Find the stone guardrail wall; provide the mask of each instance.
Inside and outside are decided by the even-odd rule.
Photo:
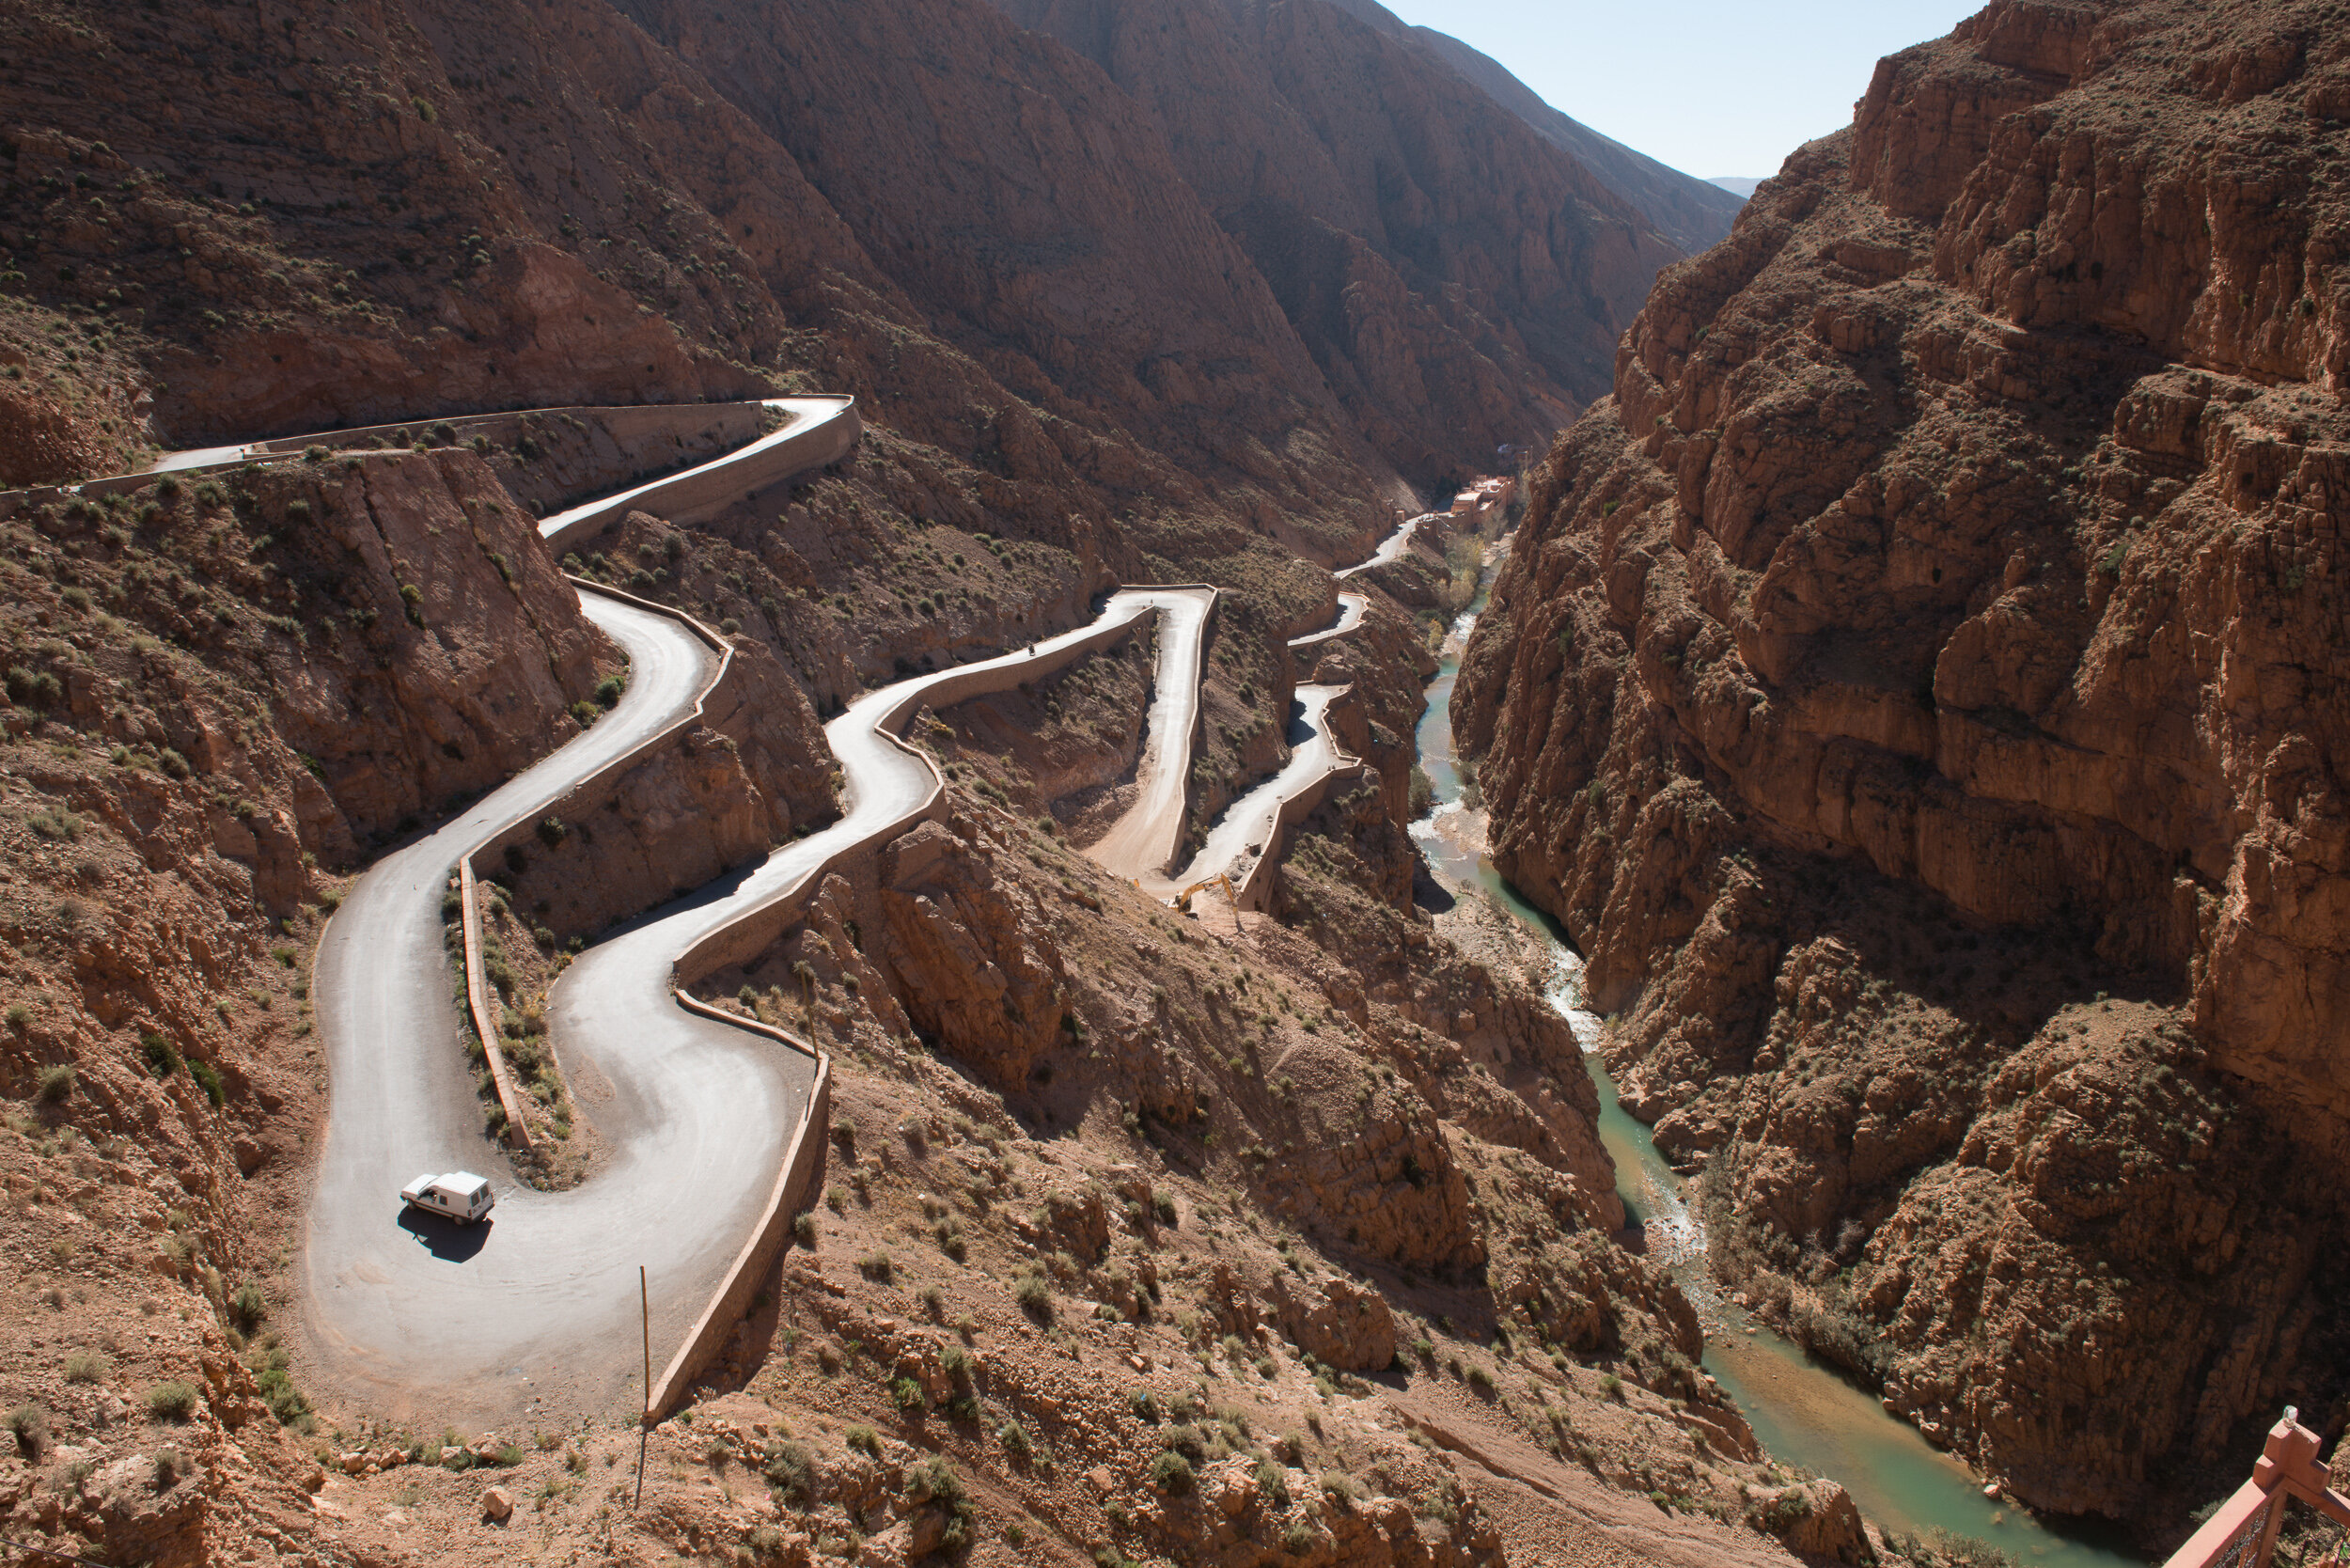
[[[801,917],[808,892],[841,863],[871,851],[938,812],[946,788],[934,760],[896,732],[923,706],[942,707],[1015,687],[1131,635],[1142,619],[1140,614],[1104,626],[1033,661],[948,671],[911,682],[908,693],[875,721],[876,731],[930,773],[931,785],[920,807],[838,849],[803,877],[688,949],[673,964],[672,985],[678,1001],[690,1011],[770,1036],[818,1059],[818,1076],[762,1212],[729,1269],[649,1394],[646,1419],[656,1421],[678,1403],[699,1372],[717,1356],[787,1243],[791,1220],[809,1203],[829,1121],[829,1058],[811,1044],[782,1029],[739,1016],[694,997],[682,988],[695,979],[756,956]],[[1170,585],[1176,587],[1214,589],[1208,585]]]
[[[475,864],[478,857],[499,852],[528,836],[540,812],[536,809],[491,832],[459,857],[463,965],[469,1011],[482,1043],[505,1118],[505,1139],[516,1149],[533,1147],[521,1113],[521,1102],[502,1049],[501,1010],[491,1003],[482,953]],[[682,612],[579,578],[569,578],[580,590],[596,592],[682,622],[697,638],[722,654],[719,669],[696,698],[692,709],[543,808],[547,813],[560,816],[567,808],[576,816],[590,799],[599,803],[619,779],[641,764],[651,753],[700,721],[710,698],[728,678],[732,667],[732,648],[720,634]]]
[[[677,523],[698,522],[754,494],[807,469],[837,461],[853,449],[864,427],[853,398],[841,398],[836,413],[813,417],[748,447],[672,476],[623,491],[603,501],[565,512],[543,536],[550,550],[558,559],[633,510],[648,511]]]
[[[1369,595],[1356,590],[1344,590],[1336,595],[1335,605],[1340,622],[1321,631],[1310,633],[1289,639],[1285,645],[1293,651],[1317,647],[1324,643],[1360,630],[1367,623],[1369,616]],[[1353,624],[1344,624],[1350,600],[1360,608]]]
[[[811,1043],[782,1029],[715,1008],[673,987],[676,1001],[691,1011],[774,1039],[814,1059],[818,1065],[807,1109],[792,1136],[762,1212],[721,1282],[693,1325],[649,1397],[648,1415],[658,1418],[719,1351],[788,1239],[791,1220],[806,1203],[808,1186],[821,1161],[829,1111],[829,1058]],[[576,816],[656,750],[700,721],[733,671],[732,647],[719,633],[682,611],[581,579],[572,578],[575,586],[677,620],[722,656],[719,669],[686,713],[568,792],[546,808],[558,815],[568,806]],[[499,851],[535,830],[529,816],[493,834],[460,859],[465,902],[465,952],[468,994],[474,1004],[477,1028],[482,1031],[510,1131],[522,1129],[519,1105],[499,1052],[479,949],[473,863],[477,856]]]
[[[798,920],[810,895],[839,862],[881,846],[919,822],[938,815],[946,788],[934,760],[898,732],[920,707],[944,708],[978,697],[1010,690],[1132,635],[1147,607],[1131,618],[1098,628],[1051,652],[1018,664],[975,666],[913,681],[909,692],[875,721],[876,732],[928,771],[932,781],[921,807],[840,848],[800,879],[689,948],[676,962],[677,983],[682,986],[727,966],[749,962]],[[1165,585],[1217,592],[1208,584]]]
[[[464,440],[476,435],[501,436],[517,431],[525,419],[560,417],[596,419],[619,441],[666,434],[681,436],[713,431],[748,443],[759,438],[763,401],[637,405],[568,405],[420,419],[263,440],[221,447],[222,457],[167,471],[182,481],[265,458],[296,454],[314,445],[343,450],[373,438],[402,438],[445,424]],[[145,489],[167,477],[164,471],[103,477],[75,484],[0,491],[0,521],[27,507]]]
[[[658,434],[714,433],[744,446],[760,437],[763,400],[750,400],[727,402],[618,405],[569,405],[417,419],[341,430],[318,434],[273,438],[247,444],[248,453],[275,455],[297,453],[315,444],[337,450],[378,438],[397,440],[445,423],[462,437],[500,435],[519,431],[525,419],[561,417],[596,420],[619,442]]]
[[[503,1135],[511,1146],[527,1149],[533,1146],[522,1115],[520,1099],[502,1052],[498,1011],[491,1005],[480,949],[480,923],[477,901],[477,884],[469,854],[460,857],[458,864],[462,911],[462,956],[468,1009],[475,1028],[482,1043],[504,1119]]]
[[[1261,854],[1235,888],[1235,907],[1261,911],[1269,900],[1287,832],[1325,800],[1330,785],[1339,779],[1361,776],[1366,768],[1365,762],[1340,750],[1324,707],[1322,727],[1330,743],[1336,760],[1330,769],[1282,799]],[[1333,707],[1353,690],[1349,685],[1333,696],[1328,706]]]
[[[829,1122],[830,1057],[786,1030],[719,1010],[680,990],[677,1000],[690,1011],[773,1038],[815,1058],[817,1070],[806,1109],[786,1151],[766,1203],[730,1267],[647,1396],[646,1420],[657,1420],[677,1403],[695,1377],[721,1352],[735,1324],[746,1316],[761,1283],[788,1244],[791,1223],[801,1210],[812,1205],[814,1182],[822,1163]]]

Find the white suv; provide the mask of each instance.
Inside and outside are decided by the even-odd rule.
[[[484,1217],[492,1208],[495,1200],[486,1178],[467,1172],[458,1171],[436,1176],[429,1173],[419,1176],[400,1193],[404,1203],[466,1224]]]

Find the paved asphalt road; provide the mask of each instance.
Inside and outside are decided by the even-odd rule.
[[[1295,701],[1301,711],[1291,719],[1285,738],[1293,750],[1283,767],[1227,808],[1211,828],[1202,848],[1171,882],[1145,879],[1144,889],[1168,898],[1203,877],[1242,870],[1235,862],[1251,861],[1269,843],[1283,797],[1303,789],[1337,765],[1339,753],[1325,723],[1329,704],[1349,687],[1310,684],[1295,687]]]
[[[708,650],[667,619],[590,596],[587,612],[630,651],[634,678],[619,706],[590,730],[430,837],[383,860],[353,887],[321,946],[315,992],[334,1093],[328,1137],[309,1214],[304,1265],[312,1344],[332,1382],[365,1388],[397,1419],[467,1426],[634,1407],[642,1396],[635,1268],[650,1270],[656,1364],[664,1363],[743,1244],[812,1088],[813,1062],[679,1007],[668,991],[673,961],[696,941],[798,887],[852,845],[894,835],[930,798],[930,770],[885,732],[936,682],[1045,662],[1104,625],[1188,611],[1193,691],[1204,591],[1144,590],[1115,594],[1094,624],[996,659],[869,692],[826,729],[849,787],[841,821],[628,926],[586,950],[557,981],[549,1003],[552,1039],[607,1149],[593,1179],[566,1194],[540,1194],[501,1179],[491,1222],[469,1229],[400,1211],[398,1188],[416,1173],[466,1167],[501,1176],[458,1044],[457,979],[443,946],[439,899],[460,854],[500,824],[540,809],[606,760],[648,739],[687,710],[714,669]]]
[[[756,1216],[813,1072],[746,1034],[687,1015],[665,995],[666,954],[633,1000],[583,1027],[564,1017],[555,1037],[573,1086],[605,1078],[614,1091],[590,1109],[608,1152],[594,1181],[568,1194],[540,1194],[511,1182],[489,1138],[460,1046],[456,971],[444,946],[440,901],[458,856],[497,826],[541,809],[575,783],[686,713],[714,671],[715,656],[672,619],[591,597],[587,613],[629,651],[632,682],[619,705],[586,733],[432,834],[377,863],[335,915],[318,955],[315,996],[333,1093],[327,1138],[307,1218],[303,1277],[311,1300],[306,1325],[335,1383],[369,1388],[387,1410],[413,1420],[497,1420],[529,1410],[536,1396],[556,1409],[628,1407],[641,1396],[635,1266],[646,1263],[655,1283],[656,1336],[672,1347]],[[499,1200],[489,1223],[470,1228],[401,1211],[397,1190],[413,1175],[460,1167],[493,1175]],[[642,928],[593,949],[583,969],[642,935]]]
[[[1144,748],[1136,769],[1141,790],[1125,813],[1086,854],[1114,874],[1136,880],[1162,877],[1177,852],[1185,815],[1193,738],[1198,724],[1201,653],[1206,617],[1214,597],[1212,590],[1196,588],[1127,589],[1113,598],[1160,612],[1159,654]]]

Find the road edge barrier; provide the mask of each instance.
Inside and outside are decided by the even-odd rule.
[[[875,732],[924,768],[932,781],[920,806],[835,851],[797,880],[688,946],[672,963],[672,995],[688,1011],[776,1039],[818,1059],[818,1078],[761,1214],[730,1266],[649,1394],[645,1419],[657,1422],[677,1403],[722,1347],[785,1245],[790,1224],[803,1206],[824,1139],[808,1132],[828,1122],[830,1057],[784,1029],[720,1009],[691,996],[684,987],[711,973],[756,956],[804,916],[807,900],[839,863],[886,843],[919,822],[934,819],[945,797],[945,781],[935,759],[898,732],[925,706],[936,709],[1014,688],[1133,635],[1146,614],[1161,614],[1155,606],[1143,606],[1130,619],[1095,628],[1034,661],[1007,665],[991,662],[912,679],[907,694],[872,721]],[[1221,591],[1209,584],[1146,585],[1118,591],[1204,590],[1211,595],[1207,612],[1212,615]]]
[[[735,1325],[748,1314],[755,1294],[789,1242],[791,1223],[802,1210],[812,1205],[811,1186],[822,1161],[829,1118],[831,1059],[828,1053],[779,1027],[729,1012],[676,989],[672,994],[687,1011],[775,1039],[814,1058],[818,1067],[804,1113],[785,1152],[766,1203],[734,1260],[649,1393],[646,1413],[648,1421],[660,1419],[680,1399],[704,1368],[720,1354]]]
[[[884,844],[921,821],[935,819],[945,797],[945,781],[934,759],[904,738],[901,730],[923,706],[941,709],[979,697],[1006,692],[1134,634],[1143,615],[1160,613],[1155,606],[1141,606],[1134,617],[1092,629],[1037,659],[1019,664],[982,663],[908,681],[913,689],[872,722],[875,732],[928,771],[932,782],[920,807],[843,846],[786,888],[779,889],[726,924],[696,939],[673,962],[673,983],[682,987],[726,967],[751,960],[803,917],[807,902],[838,862]],[[1204,590],[1211,594],[1210,614],[1220,590],[1208,584],[1140,585],[1112,591]]]
[[[1235,908],[1262,910],[1282,857],[1282,847],[1291,829],[1326,798],[1330,786],[1338,779],[1358,777],[1367,770],[1366,761],[1344,751],[1330,720],[1330,712],[1355,690],[1351,682],[1333,693],[1323,711],[1321,727],[1333,753],[1333,764],[1317,776],[1281,797],[1261,854],[1233,889]]]
[[[502,1048],[502,1008],[492,1008],[481,945],[476,859],[501,851],[534,831],[534,819],[545,815],[561,818],[567,806],[578,816],[577,806],[591,795],[603,793],[658,749],[702,721],[710,698],[728,677],[733,667],[733,649],[722,635],[686,613],[565,573],[575,589],[592,591],[682,622],[698,639],[720,654],[718,668],[696,697],[692,709],[574,786],[556,800],[492,829],[457,857],[462,908],[462,954],[469,1012],[481,1042],[505,1120],[503,1135],[509,1146],[526,1151],[535,1147],[522,1115],[521,1100]]]
[[[823,395],[839,405],[835,410],[760,438],[723,456],[564,511],[539,524],[541,538],[556,560],[633,511],[644,511],[674,523],[699,522],[759,492],[848,455],[862,434],[863,423],[854,396]]]
[[[463,447],[472,436],[496,436],[517,432],[526,419],[595,418],[616,438],[629,426],[660,431],[662,427],[697,425],[724,427],[728,420],[748,419],[744,442],[759,441],[757,414],[771,400],[756,399],[720,401],[646,404],[571,404],[428,417],[224,445],[218,457],[172,468],[102,477],[76,482],[0,490],[0,520],[25,507],[134,492],[171,477],[187,483],[249,463],[297,456],[314,445],[334,451],[400,455],[407,445],[390,448],[361,447],[359,444],[372,438],[400,440],[446,424]]]

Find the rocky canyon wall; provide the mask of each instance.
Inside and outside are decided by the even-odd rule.
[[[1147,112],[1186,180],[1271,287],[1285,316],[1350,414],[1386,458],[1421,485],[1489,467],[1496,445],[1539,443],[1606,386],[1614,342],[1657,270],[1680,251],[1614,190],[1402,32],[1384,30],[1322,0],[1240,6],[1199,0],[1170,6],[1107,0],[1003,0],[1007,14],[1084,55]]]
[[[1584,944],[1626,1094],[1677,1159],[1710,1166],[1720,1258],[1914,1419],[2039,1504],[2138,1516],[2241,1458],[2232,1441],[2286,1397],[2334,1409],[2338,1294],[2321,1261],[2343,1221],[2326,1183],[2279,1166],[2274,1149],[2333,1159],[2350,1101],[2339,1021],[2350,995],[2350,751],[2342,542],[2350,513],[2350,37],[2325,5],[2002,4],[1881,65],[1850,129],[1799,150],[1713,252],[1666,271],[1618,354],[1615,390],[1554,447],[1462,674],[1453,717],[1493,807],[1496,863]]]

